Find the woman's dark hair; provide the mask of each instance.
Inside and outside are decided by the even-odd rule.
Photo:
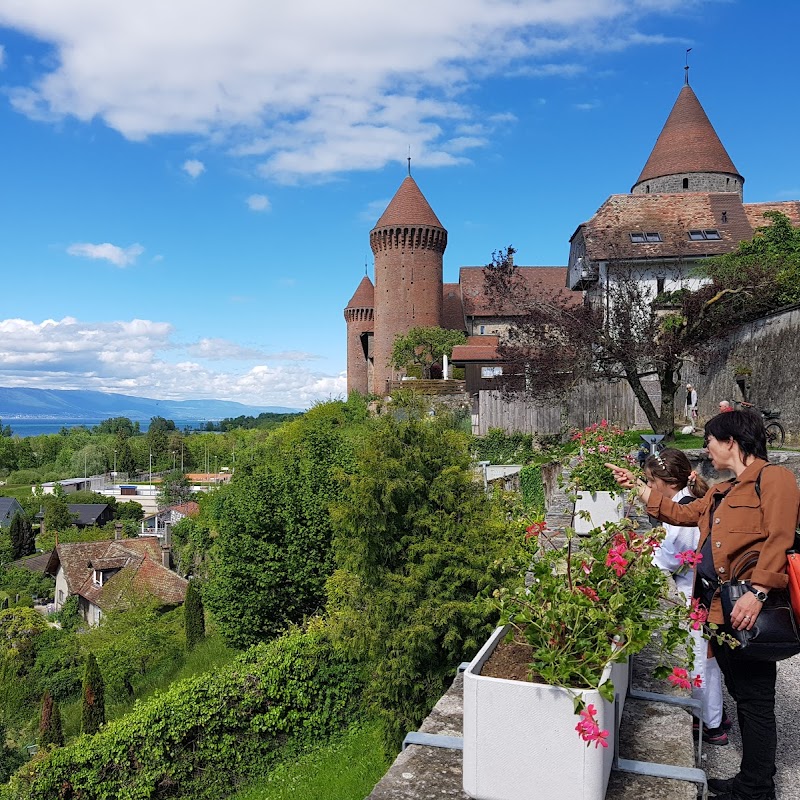
[[[669,447],[654,455],[648,456],[644,464],[645,472],[655,478],[659,478],[669,485],[681,489],[688,486],[692,495],[697,498],[704,497],[709,487],[701,477],[691,478],[692,466],[684,452]]]
[[[743,457],[752,456],[768,461],[766,441],[766,432],[762,417],[751,410],[735,410],[719,414],[708,421],[705,426],[705,437],[712,436],[719,441],[726,441],[733,439],[740,447]]]

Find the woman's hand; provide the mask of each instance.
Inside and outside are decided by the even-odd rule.
[[[637,482],[633,473],[627,469],[607,462],[604,466],[612,470],[614,479],[619,486],[625,489],[631,489],[636,487]]]
[[[736,630],[749,630],[754,626],[762,607],[762,603],[756,598],[754,594],[748,591],[737,600],[731,612],[731,625]]]

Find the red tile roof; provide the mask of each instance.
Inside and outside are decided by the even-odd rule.
[[[113,607],[128,588],[155,597],[166,605],[182,602],[185,595],[186,581],[175,573],[161,565],[161,545],[155,537],[144,537],[135,539],[59,544],[50,555],[47,570],[48,574],[55,575],[60,565],[63,570],[69,593],[79,595],[104,609]],[[95,585],[93,581],[93,569],[120,569],[101,587]]]
[[[741,177],[721,142],[699,101],[690,86],[685,85],[681,90],[651,153],[636,183],[662,176],[696,172],[729,173]]]
[[[668,193],[611,195],[591,219],[577,230],[583,230],[587,256],[593,261],[627,259],[631,260],[661,258],[692,257],[725,253],[736,249],[739,241],[752,235],[743,212],[741,201],[736,193]],[[690,241],[688,231],[697,229],[711,229],[719,231],[721,239]],[[630,234],[637,232],[657,232],[661,238],[661,242],[635,243],[631,241]],[[726,212],[727,222],[723,222],[722,212]]]
[[[183,503],[171,505],[167,510],[176,512],[185,516],[197,516],[200,512],[200,505],[195,501],[188,501]]]
[[[482,336],[469,336],[466,344],[456,346],[452,351],[451,362],[460,364],[464,363],[485,362],[501,360],[498,350],[499,346],[499,336],[491,335],[486,335]]]
[[[345,308],[373,308],[374,304],[374,287],[369,277],[364,276],[351,299]]]
[[[485,293],[484,278],[484,267],[461,267],[460,272],[460,284],[465,316],[470,317],[490,317],[522,315],[526,309],[507,300],[501,302]],[[566,267],[529,267],[519,266],[516,271],[527,294],[534,298],[552,298],[558,295],[575,298],[580,303],[580,292],[572,292],[566,288],[567,271]]]
[[[419,225],[444,228],[425,198],[413,178],[409,175],[405,178],[397,192],[376,224],[374,228]]]
[[[782,202],[772,202],[750,203],[744,205],[744,209],[748,220],[753,229],[770,224],[769,220],[764,218],[763,215],[766,211],[777,211],[787,216],[794,226],[800,226],[800,201],[784,201]]]
[[[685,193],[611,195],[588,222],[580,225],[576,234],[583,231],[588,259],[595,261],[694,257],[723,254],[736,250],[740,241],[752,238],[754,229],[769,223],[762,215],[766,210],[776,210],[786,214],[795,225],[800,225],[800,201],[742,204],[736,193]],[[635,232],[658,232],[662,242],[633,243],[629,235]],[[690,240],[688,231],[708,229],[719,231],[720,239]]]

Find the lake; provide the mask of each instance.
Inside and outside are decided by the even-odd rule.
[[[24,437],[58,433],[63,427],[70,428],[80,426],[91,428],[100,424],[105,418],[76,420],[72,419],[58,419],[50,418],[38,419],[32,418],[20,419],[2,418],[2,426],[9,425],[12,429],[14,435]],[[176,428],[181,431],[187,428],[191,430],[199,430],[204,427],[207,421],[189,420],[174,420]],[[147,432],[149,425],[149,420],[139,422],[141,432]]]

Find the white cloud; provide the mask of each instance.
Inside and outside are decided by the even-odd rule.
[[[271,205],[267,196],[260,194],[252,194],[245,200],[250,210],[258,212],[265,212],[271,210]]]
[[[105,260],[120,268],[124,268],[135,263],[136,259],[144,252],[144,248],[138,244],[134,244],[124,249],[110,243],[93,244],[89,243],[74,243],[67,248],[67,253],[74,256]]]
[[[222,339],[204,339],[185,348],[175,343],[173,327],[169,323],[135,319],[129,321],[83,322],[71,317],[58,320],[49,319],[38,323],[21,319],[0,319],[0,381],[4,386],[15,387],[94,390],[126,393],[165,399],[210,398],[236,401],[253,405],[278,405],[303,409],[318,401],[346,395],[345,375],[328,375],[310,369],[303,364],[317,357],[312,354],[299,352],[269,353]],[[235,369],[232,363],[238,360],[256,361],[256,365],[244,370]],[[267,361],[287,362],[268,366]]]
[[[184,162],[182,168],[188,175],[194,179],[198,178],[206,169],[204,163],[195,159],[189,159]]]
[[[246,347],[226,339],[216,338],[205,338],[187,347],[187,352],[192,356],[209,360],[237,360],[252,361],[256,360],[271,361],[304,361],[316,359],[318,356],[300,351],[288,351],[271,353],[255,348]]]
[[[588,102],[578,103],[574,104],[574,109],[581,111],[589,111],[593,110],[597,108],[601,105],[599,101],[592,101]]]
[[[469,89],[485,77],[516,75],[571,78],[587,68],[581,57],[598,51],[676,42],[657,33],[644,35],[635,30],[640,17],[694,7],[694,0],[412,0],[401,4],[365,3],[361,0],[296,0],[292,3],[234,0],[224,3],[198,3],[193,0],[141,0],[137,4],[103,3],[92,0],[3,0],[0,23],[52,45],[52,53],[29,84],[10,87],[11,102],[22,114],[53,121],[69,115],[87,122],[97,118],[133,141],[168,133],[196,134],[243,157],[261,156],[260,174],[282,181],[317,180],[348,169],[375,169],[404,158],[410,143],[416,164],[431,166],[463,163],[465,150],[486,145],[483,136],[468,142],[454,131],[458,125],[482,120],[483,110],[470,106]]]

